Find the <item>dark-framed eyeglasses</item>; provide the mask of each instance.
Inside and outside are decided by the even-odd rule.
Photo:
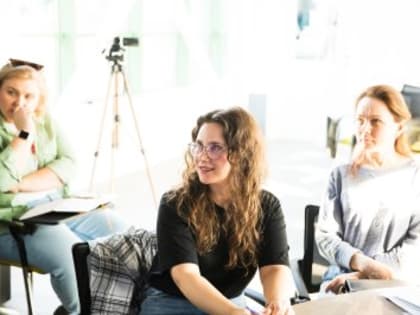
[[[18,59],[10,58],[9,61],[10,65],[14,67],[21,66],[25,65],[33,68],[38,71],[42,70],[44,67],[45,66],[36,63],[22,60]]]
[[[196,157],[201,154],[205,151],[207,155],[211,160],[215,160],[220,158],[221,157],[223,153],[227,151],[227,146],[219,143],[210,143],[206,145],[204,145],[198,142],[193,142],[188,145],[190,154],[194,157]]]

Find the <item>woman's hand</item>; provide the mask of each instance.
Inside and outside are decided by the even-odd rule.
[[[35,124],[33,118],[33,112],[31,108],[27,106],[20,106],[18,107],[17,107],[13,115],[13,120],[15,125],[18,130],[24,130],[28,132],[34,132],[35,128]]]
[[[331,291],[337,294],[341,293],[344,286],[345,281],[348,280],[353,280],[360,279],[361,277],[361,273],[359,272],[354,272],[352,273],[347,273],[336,276],[327,286],[325,290],[327,292]]]
[[[255,315],[248,310],[243,308],[242,308],[236,308],[228,315]]]
[[[273,301],[268,303],[262,313],[262,315],[294,315],[295,313],[291,306],[290,302],[285,300],[283,301]]]

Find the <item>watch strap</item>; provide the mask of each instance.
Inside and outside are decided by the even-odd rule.
[[[24,140],[27,140],[29,138],[30,134],[30,133],[24,130],[20,130],[18,136],[20,138]]]

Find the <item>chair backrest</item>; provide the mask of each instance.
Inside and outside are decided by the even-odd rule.
[[[74,244],[72,250],[76,276],[77,280],[78,292],[81,310],[80,315],[90,315],[91,303],[90,289],[88,268],[87,261],[87,257],[91,251],[87,242],[83,242]]]
[[[420,87],[404,84],[401,93],[403,95],[404,99],[406,102],[412,116],[412,118],[420,118]]]
[[[313,205],[307,205],[305,208],[305,220],[304,243],[304,255],[303,259],[299,261],[299,268],[303,279],[307,289],[310,293],[318,291],[321,282],[320,277],[323,272],[329,264],[319,253],[315,240],[315,229],[318,218],[319,210],[319,206]],[[314,272],[317,267],[316,273]]]

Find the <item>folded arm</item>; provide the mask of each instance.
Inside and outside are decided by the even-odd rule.
[[[47,167],[45,167],[29,174],[23,177],[21,181],[17,183],[17,185],[13,188],[12,192],[32,192],[52,189],[55,188],[59,188],[63,186],[63,182],[60,179],[52,170]]]
[[[36,156],[32,149],[32,141],[23,140],[18,137],[14,137],[9,143],[5,143],[7,139],[1,138],[3,147],[0,153],[0,192],[30,192],[58,188],[66,184],[73,178],[76,171],[76,162],[72,151],[64,136],[56,125],[47,117],[43,125],[37,129],[37,143]],[[38,164],[38,169],[35,168]]]

